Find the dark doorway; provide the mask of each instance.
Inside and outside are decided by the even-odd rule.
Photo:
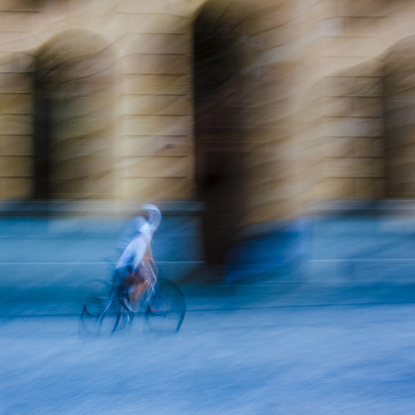
[[[53,101],[48,90],[48,86],[46,74],[42,71],[37,69],[34,75],[34,179],[35,177],[33,198],[39,200],[49,200],[52,196],[51,180],[52,166],[52,130],[53,108]]]
[[[226,262],[226,254],[232,245],[236,233],[239,228],[243,210],[243,177],[242,154],[244,135],[244,108],[242,96],[243,87],[237,45],[238,36],[232,26],[226,23],[226,11],[213,20],[207,5],[194,23],[194,95],[196,155],[196,179],[199,199],[205,202],[203,221],[205,256],[209,264],[222,264]]]

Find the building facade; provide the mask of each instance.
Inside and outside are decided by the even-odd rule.
[[[244,229],[280,221],[293,220],[306,215],[310,200],[412,198],[415,194],[415,140],[412,117],[415,112],[415,26],[415,3],[409,0],[180,0],[2,0],[0,6],[0,196],[1,200],[45,201],[58,200],[77,201],[204,201],[203,221],[207,246],[217,246],[211,254],[212,262],[219,262],[234,235]]]

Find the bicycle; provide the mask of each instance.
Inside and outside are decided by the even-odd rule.
[[[107,294],[96,295],[90,296],[85,302],[80,317],[80,327],[86,334],[95,336],[108,335],[112,335],[116,332],[121,330],[130,329],[134,321],[139,314],[143,314],[149,328],[153,331],[160,333],[170,333],[179,332],[186,313],[186,305],[185,298],[181,290],[173,281],[163,278],[158,278],[156,282],[150,286],[140,301],[138,309],[133,311],[127,304],[126,297],[115,283],[109,286]]]

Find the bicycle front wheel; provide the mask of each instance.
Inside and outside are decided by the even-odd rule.
[[[147,324],[150,329],[159,333],[173,333],[179,331],[185,316],[186,310],[186,304],[184,295],[178,286],[173,282],[167,279],[159,278],[155,287],[155,292],[150,301],[145,315]]]

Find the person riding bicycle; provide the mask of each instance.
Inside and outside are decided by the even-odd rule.
[[[124,302],[127,307],[135,311],[139,305],[141,297],[150,286],[156,282],[156,276],[154,270],[155,264],[152,253],[151,246],[151,242],[154,234],[160,225],[162,218],[161,212],[155,205],[145,204],[142,208],[144,220],[139,217],[133,220],[123,239],[126,246],[117,263],[114,272],[114,278],[121,292],[121,297],[124,298]],[[133,238],[129,242],[128,238]]]

